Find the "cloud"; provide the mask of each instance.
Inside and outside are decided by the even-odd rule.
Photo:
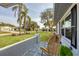
[[[40,27],[41,28],[45,26],[41,23],[41,19],[39,18],[33,18],[35,19],[31,19],[36,22],[37,22],[37,23]]]
[[[13,17],[9,16],[11,17],[7,16],[0,15],[0,22],[8,23],[13,25],[18,26],[17,19],[14,17]]]

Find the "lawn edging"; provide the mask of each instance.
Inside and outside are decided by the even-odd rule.
[[[35,35],[31,37],[21,41],[14,43],[10,45],[6,46],[2,48],[0,48],[0,51],[7,49],[14,46],[24,42],[28,40],[30,40],[38,36],[39,36],[39,34],[35,34]]]

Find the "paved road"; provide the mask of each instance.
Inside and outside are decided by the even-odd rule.
[[[38,36],[34,36],[34,37],[21,43],[11,47],[3,50],[1,51],[0,52],[0,56],[22,56],[26,54],[26,56],[28,52],[34,48],[36,48],[34,47],[38,44],[37,40],[38,42]]]

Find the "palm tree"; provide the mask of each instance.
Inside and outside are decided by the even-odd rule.
[[[23,29],[24,27],[24,33],[26,33],[26,16],[27,16],[25,11],[22,11],[21,14],[21,19],[23,22],[23,27],[24,25]]]
[[[21,35],[21,23],[22,25],[21,14],[22,4],[18,4],[14,6],[13,6],[12,10],[15,11],[14,14],[15,17],[17,14],[18,19],[17,17],[17,21],[19,24],[19,32]]]
[[[29,28],[30,31],[31,29],[31,17],[27,15],[28,22]]]
[[[20,13],[22,14],[21,19],[23,19],[23,23],[24,29],[24,33],[26,33],[26,26],[27,24],[25,23],[28,22],[29,28],[31,31],[31,17],[26,14],[26,11],[24,11]],[[27,21],[26,20],[27,18]]]
[[[21,35],[21,27],[23,19],[24,17],[24,23],[23,21],[24,25],[24,30],[26,26],[25,22],[26,24],[26,18],[27,12],[28,10],[24,4],[20,3],[16,5],[11,9],[16,12],[14,13],[15,17],[17,13],[18,14],[17,17],[18,17],[17,21],[19,24],[20,29],[19,27],[19,32]]]
[[[21,25],[23,22],[23,24],[24,28],[23,26],[24,30],[24,33],[26,33],[25,29],[26,27],[26,14],[23,10],[20,14],[21,16],[20,15],[21,19]]]
[[[24,33],[26,33],[26,24],[27,26],[26,22],[28,21],[25,20],[28,20],[29,29],[31,30],[31,17],[27,15],[27,10],[28,9],[24,8],[24,11],[21,12],[21,19],[23,19],[23,23],[24,29]],[[25,7],[25,6],[24,5],[24,7]]]

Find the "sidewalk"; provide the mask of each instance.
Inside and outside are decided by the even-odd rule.
[[[0,34],[0,36],[12,35],[11,34],[13,33],[9,33],[5,34]]]

